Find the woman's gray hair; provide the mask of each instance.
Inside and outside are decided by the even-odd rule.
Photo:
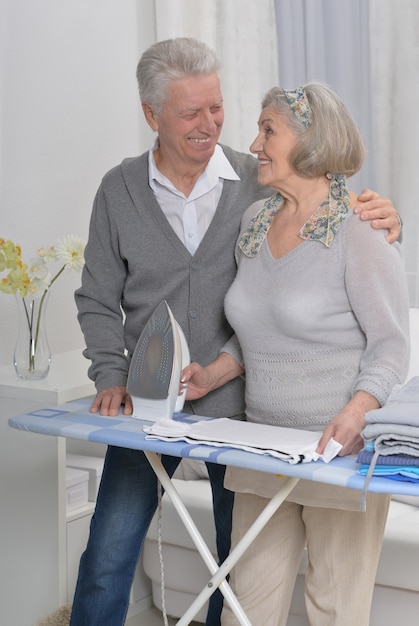
[[[286,117],[289,126],[297,137],[297,142],[290,154],[290,164],[300,175],[310,178],[328,173],[338,173],[348,177],[353,175],[361,168],[365,155],[365,146],[361,133],[344,103],[329,86],[316,82],[310,82],[303,86],[311,109],[313,120],[310,126],[305,127],[293,111],[286,97],[282,88],[275,87],[268,91],[262,102],[262,108],[272,106],[277,113]]]
[[[173,81],[189,77],[210,75],[219,71],[220,63],[214,51],[202,42],[191,38],[175,38],[158,42],[147,49],[143,54],[138,64],[136,73],[141,101],[149,104],[155,113],[159,114],[167,97],[168,89]]]

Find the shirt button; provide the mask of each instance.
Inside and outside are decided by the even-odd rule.
[[[189,316],[193,319],[194,319],[198,316],[198,312],[197,311],[192,309],[192,310],[189,311]]]
[[[191,269],[195,271],[196,271],[200,268],[199,267],[198,263],[195,262],[191,264]]]

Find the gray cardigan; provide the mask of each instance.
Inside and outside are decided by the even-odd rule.
[[[257,182],[257,163],[254,158],[223,146],[223,150],[241,180],[237,181],[225,180],[221,197],[214,217],[196,253],[192,256],[173,231],[148,184],[148,153],[124,161],[105,175],[96,196],[92,213],[81,286],[75,294],[79,320],[87,347],[83,354],[92,361],[88,375],[95,383],[97,390],[126,384],[129,361],[125,353],[132,353],[146,321],[159,303],[165,298],[186,335],[192,359],[204,365],[216,358],[220,349],[232,333],[224,315],[224,297],[236,273],[234,251],[243,213],[254,201],[271,193],[270,189],[260,187]],[[219,417],[241,415],[244,404],[243,382],[238,379],[186,407],[192,413]]]

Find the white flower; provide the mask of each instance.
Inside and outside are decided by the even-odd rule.
[[[85,242],[76,236],[65,236],[56,246],[52,245],[47,248],[39,248],[36,257],[31,260],[30,268],[23,262],[21,247],[13,242],[0,237],[0,274],[8,272],[6,276],[0,276],[0,292],[11,294],[19,293],[23,298],[28,294],[34,295],[39,294],[44,295],[46,292],[67,268],[80,271],[84,264],[84,252]],[[61,265],[53,274],[51,270],[50,265]]]
[[[84,254],[85,242],[78,237],[73,235],[69,235],[58,241],[55,251],[56,259],[62,261],[66,268],[79,271],[83,268],[84,262]]]
[[[44,279],[48,274],[48,267],[44,258],[39,256],[33,259],[32,258],[30,265],[28,269],[28,273],[31,279]]]
[[[19,294],[18,302],[22,302],[26,315],[26,319],[29,335],[28,347],[29,361],[28,372],[34,372],[41,317],[50,288],[66,269],[81,270],[84,263],[84,251],[85,243],[76,236],[65,236],[57,245],[38,249],[36,258],[32,259],[30,267],[22,261],[22,252],[21,247],[10,240],[0,238],[0,292],[8,294]],[[34,319],[32,306],[35,299],[39,299],[38,311]],[[56,267],[53,273],[49,267],[50,263]],[[27,295],[31,302],[26,302]],[[4,272],[8,272],[5,276],[1,276]]]
[[[37,277],[32,278],[29,286],[28,287],[28,293],[34,296],[34,297],[38,296],[38,297],[42,296],[45,291],[49,288],[51,281],[51,276],[48,272],[43,278]]]
[[[37,254],[43,259],[47,262],[55,260],[57,255],[56,253],[56,249],[54,245],[52,245],[47,248],[40,248],[37,250]]]

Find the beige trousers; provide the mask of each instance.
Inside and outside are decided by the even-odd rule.
[[[390,497],[385,494],[368,493],[366,512],[351,511],[305,506],[285,501],[233,569],[230,578],[230,584],[253,626],[286,626],[295,582],[304,547],[307,543],[309,562],[305,580],[305,597],[310,626],[368,626],[375,578],[382,542]],[[252,494],[236,493],[233,516],[232,548],[234,547],[266,505],[266,499]],[[225,601],[221,620],[222,626],[235,626],[239,623]]]

